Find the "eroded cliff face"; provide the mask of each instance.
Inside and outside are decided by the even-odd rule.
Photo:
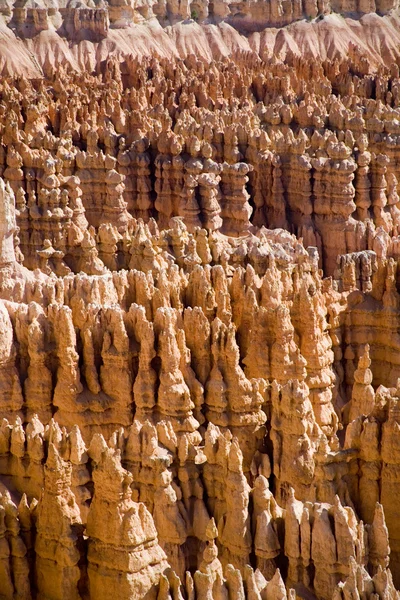
[[[344,59],[353,52],[361,52],[372,66],[387,65],[399,59],[399,0],[213,0],[113,0],[109,2],[94,2],[90,0],[3,0],[0,9],[0,74],[39,78],[50,75],[64,65],[73,70],[88,72],[97,69],[111,56],[122,63],[131,57],[140,58],[149,56],[162,57],[171,60],[187,57],[191,54],[211,60],[231,56],[244,51],[254,53],[264,59],[274,56],[289,63],[300,58],[329,60]]]
[[[42,38],[41,76],[2,77],[0,90],[0,598],[26,600],[148,600],[350,600],[383,600],[400,598],[400,530],[398,512],[400,449],[400,362],[398,264],[400,252],[399,142],[400,130],[400,79],[397,61],[387,64],[373,33],[363,47],[352,46],[347,53],[296,58],[296,52],[270,55],[262,29],[296,21],[309,32],[334,15],[306,25],[301,19],[336,12],[371,13],[382,36],[388,21],[394,29],[397,15],[390,4],[234,4],[194,5],[172,5],[44,8],[19,6],[3,11],[4,26],[25,38],[19,42],[38,56],[38,28],[59,22],[57,35],[89,49],[77,69]],[[148,22],[156,15],[163,34],[182,44],[183,19],[192,11],[202,32],[223,31],[228,48],[232,33],[260,26],[245,38],[259,41],[256,53],[231,44],[229,57],[191,54],[191,46],[165,58],[162,41],[158,58],[138,58],[126,49],[105,59],[113,31],[127,25],[126,43],[139,21]],[[98,53],[88,72],[83,69],[92,52]],[[290,29],[274,29],[277,39]],[[374,43],[377,60],[369,60]]]

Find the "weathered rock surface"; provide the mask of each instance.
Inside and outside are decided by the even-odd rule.
[[[0,11],[0,337],[0,599],[13,600],[211,600],[392,600],[400,597],[400,530],[398,512],[400,449],[400,299],[397,266],[400,255],[400,145],[399,12],[394,2],[196,2],[121,3],[4,3]]]

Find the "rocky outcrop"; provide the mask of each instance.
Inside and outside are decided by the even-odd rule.
[[[28,48],[41,76],[3,76],[0,81],[0,431],[0,597],[99,600],[114,594],[116,600],[195,600],[394,599],[399,596],[400,544],[397,503],[400,375],[398,323],[400,314],[399,277],[399,72],[390,35],[379,41],[375,31],[396,30],[397,7],[387,3],[168,3],[46,6],[3,5],[1,35],[19,35],[17,58]],[[368,40],[334,50],[349,22],[359,33],[368,27]],[[299,61],[293,39],[300,30],[312,50]],[[157,59],[141,44],[139,32],[149,40],[158,36]],[[324,30],[331,54],[325,56],[318,32]],[[372,60],[371,47],[385,46],[386,54]],[[336,23],[337,39],[329,41],[330,26]],[[38,39],[53,45],[45,51]]]
[[[81,597],[79,593],[79,581],[81,577],[80,564],[81,547],[83,540],[83,527],[78,506],[71,488],[72,464],[64,462],[59,455],[54,444],[50,443],[45,467],[44,490],[37,508],[36,519],[36,526],[37,530],[35,544],[37,587],[39,598],[63,598],[66,594],[72,599],[77,600]]]
[[[63,70],[48,75],[49,90],[45,96],[24,78],[12,87],[4,83],[5,113],[2,143],[6,149],[0,157],[0,169],[5,181],[3,208],[8,215],[15,193],[15,223],[7,219],[3,252],[5,264],[12,264],[15,258],[29,268],[63,277],[70,272],[97,275],[129,268],[146,271],[163,269],[170,254],[189,272],[198,264],[244,265],[249,261],[262,270],[268,258],[255,248],[247,258],[241,239],[264,228],[286,228],[303,238],[305,247],[317,247],[325,274],[334,276],[339,267],[347,287],[352,286],[350,262],[356,261],[356,280],[362,279],[365,292],[375,267],[363,252],[374,252],[380,258],[398,258],[398,163],[393,147],[397,138],[397,72],[383,67],[378,75],[368,68],[365,57],[354,55],[336,65],[306,60],[302,67],[295,61],[284,66],[272,58],[244,60],[212,62],[206,76],[202,59],[173,60],[173,79],[170,61],[150,59],[120,63],[110,58],[105,74],[86,77]],[[220,253],[219,234],[237,238],[234,251]],[[35,105],[48,106],[48,121],[36,114]],[[348,99],[355,90],[360,96],[356,107]],[[87,84],[97,90],[96,100],[87,95]],[[207,250],[202,227],[211,235]],[[295,94],[301,87],[306,93],[300,101]],[[378,90],[376,99],[370,98],[371,85]],[[76,105],[68,105],[70,96],[76,97]],[[181,232],[183,222],[189,237]],[[356,69],[361,76],[350,75]]]
[[[293,488],[287,487],[284,510],[277,503],[268,485],[269,467],[268,455],[258,455],[254,463],[252,489],[243,474],[242,457],[236,437],[230,441],[214,425],[207,428],[205,453],[197,446],[197,464],[203,464],[204,476],[200,473],[199,485],[203,476],[210,509],[194,504],[194,520],[191,525],[186,483],[183,477],[173,478],[174,453],[161,444],[155,429],[153,435],[152,467],[147,467],[147,476],[135,470],[132,451],[140,446],[137,423],[126,440],[116,433],[107,444],[101,434],[95,434],[87,451],[82,441],[77,447],[77,432],[62,441],[54,428],[50,438],[41,432],[45,476],[44,491],[37,502],[28,503],[25,494],[17,509],[5,487],[2,495],[10,554],[3,554],[4,573],[10,573],[1,588],[26,598],[36,589],[42,598],[62,596],[66,589],[71,597],[101,597],[108,591],[104,583],[113,581],[116,597],[159,597],[169,591],[172,597],[189,597],[202,598],[211,593],[215,596],[293,598],[294,589],[312,590],[318,598],[327,599],[358,590],[397,597],[388,563],[390,554],[389,535],[382,504],[376,503],[371,523],[366,525],[358,518],[353,507],[342,503],[337,495],[333,503],[296,500]],[[78,447],[83,461],[91,469],[94,486],[86,488],[90,506],[88,514],[77,503],[78,494],[73,485],[77,478],[76,464]],[[188,534],[200,544],[193,576],[185,570],[191,555]],[[155,473],[157,461],[161,468],[152,503],[148,494],[151,487],[149,475]],[[278,567],[284,555],[289,561],[286,589]],[[137,480],[121,466],[121,458],[142,481],[140,495],[144,501],[138,502]],[[354,436],[346,439],[346,448],[353,448],[353,460],[358,454],[358,441]],[[255,552],[258,568],[254,572],[248,563],[248,552]],[[171,564],[183,570],[181,578],[171,569]],[[36,563],[32,562],[32,538],[36,539],[34,547]],[[180,464],[190,465],[189,456],[185,463],[180,449]],[[4,562],[9,555],[14,558],[9,562]]]
[[[115,597],[150,597],[151,592],[160,580],[160,574],[168,567],[163,551],[157,543],[157,533],[149,513],[143,504],[133,502],[130,484],[133,477],[122,468],[118,456],[109,450],[101,437],[94,438],[90,448],[90,452],[96,465],[93,475],[94,485],[94,494],[88,515],[86,531],[89,538],[88,551],[88,576],[90,597],[105,598],[109,595],[108,584],[113,582]],[[103,516],[111,506],[114,513],[105,521]]]

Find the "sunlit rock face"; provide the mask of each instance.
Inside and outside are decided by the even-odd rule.
[[[384,600],[400,598],[400,531],[398,515],[400,448],[400,307],[398,261],[400,254],[400,137],[399,19],[397,6],[389,2],[160,2],[152,3],[5,3],[0,8],[0,515],[0,599],[13,600],[181,600]]]

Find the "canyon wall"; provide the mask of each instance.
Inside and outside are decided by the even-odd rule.
[[[210,61],[233,57],[245,52],[265,60],[274,58],[289,65],[299,60],[344,60],[356,54],[364,56],[373,70],[396,63],[400,56],[399,9],[397,0],[249,0],[239,2],[228,0],[166,0],[149,1],[117,0],[97,2],[79,0],[37,0],[5,0],[0,7],[0,74],[4,76],[20,76],[35,79],[50,77],[61,68],[83,73],[104,72],[107,61],[112,58],[123,64],[133,59],[164,58],[170,61],[185,59],[191,55]]]
[[[12,48],[0,54],[0,411],[0,598],[24,600],[119,600],[386,600],[400,597],[400,539],[397,496],[400,485],[400,340],[399,336],[400,176],[400,60],[396,46],[397,6],[387,3],[178,3],[42,6],[18,2],[2,6],[0,42]],[[328,35],[357,28],[360,44]],[[153,41],[141,48],[145,30]],[[303,46],[289,42],[304,35]]]

